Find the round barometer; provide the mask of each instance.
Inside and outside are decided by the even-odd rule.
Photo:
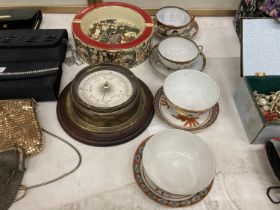
[[[111,64],[99,64],[99,65],[87,67],[80,71],[74,79],[63,91],[58,101],[57,112],[59,121],[64,129],[74,138],[84,143],[99,146],[107,146],[116,145],[131,140],[142,132],[148,125],[153,115],[153,111],[152,102],[153,98],[151,93],[147,86],[140,80],[129,70],[123,67]]]
[[[112,108],[120,105],[126,102],[132,97],[133,91],[132,83],[129,78],[122,74],[118,72],[110,70],[105,70],[101,71],[97,71],[85,76],[80,82],[78,86],[77,92],[79,97],[82,101],[90,106],[101,108]]]

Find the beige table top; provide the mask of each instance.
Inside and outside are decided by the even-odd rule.
[[[199,44],[203,44],[207,62],[205,72],[212,76],[220,86],[222,91],[220,102],[220,113],[216,122],[210,127],[196,133],[210,145],[216,156],[217,169],[214,186],[208,196],[202,202],[184,209],[215,210],[243,210],[248,209],[273,210],[279,209],[278,205],[273,205],[266,196],[266,190],[268,186],[279,184],[269,165],[263,145],[250,145],[247,138],[235,106],[232,96],[240,78],[240,46],[232,24],[232,18],[226,17],[206,17],[197,19],[200,29],[194,40]],[[65,139],[75,145],[82,152],[83,162],[78,171],[66,178],[50,185],[35,189],[29,191],[26,197],[12,206],[10,210],[91,210],[96,209],[101,210],[148,209],[168,209],[151,200],[140,190],[135,182],[132,171],[132,164],[134,153],[138,145],[148,136],[160,130],[168,128],[155,116],[148,129],[135,139],[125,144],[113,147],[102,148],[88,146],[75,141],[64,132],[59,123],[56,116],[56,102],[38,103],[38,114],[40,123],[43,128]],[[75,153],[55,138],[44,133],[44,149],[38,156],[26,161],[26,171],[23,182],[27,186],[41,182],[57,176],[74,166],[77,160]],[[138,77],[144,80],[154,94],[162,86],[163,82],[153,71],[148,61],[146,61],[132,70]],[[67,14],[46,14],[43,18],[42,28],[67,28],[69,33],[70,41],[73,42],[70,27],[73,15]],[[61,90],[71,81],[80,69],[86,65],[69,67],[64,65],[64,71],[61,84]]]

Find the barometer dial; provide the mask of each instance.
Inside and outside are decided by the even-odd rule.
[[[102,108],[109,108],[117,106],[122,104],[126,102],[132,96],[133,92],[133,87],[130,80],[124,75],[118,72],[109,70],[100,70],[102,71],[97,71],[89,74],[84,77],[81,81],[78,86],[78,95],[83,102],[91,106]]]

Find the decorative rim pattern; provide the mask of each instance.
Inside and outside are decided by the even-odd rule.
[[[162,76],[166,77],[170,74],[176,71],[168,68],[162,63],[158,57],[158,45],[156,45],[152,50],[152,51],[149,57],[149,61],[153,69]],[[205,68],[206,64],[206,58],[203,52],[201,52],[199,56],[198,55],[197,59],[201,59],[199,57],[202,56],[203,61],[202,68],[200,69],[195,68],[197,67],[193,67],[196,64],[192,64],[193,66],[189,68],[192,69],[194,69],[202,72]],[[166,68],[166,70],[161,71],[158,69],[162,67],[161,66]],[[194,63],[197,61],[195,60],[192,62]],[[154,61],[157,60],[159,61]],[[156,63],[159,62],[158,64]]]
[[[185,37],[183,38],[191,39],[198,33],[199,29],[198,23],[197,23],[195,19],[193,19],[193,21],[188,25],[190,25],[190,29],[185,31],[185,32],[177,36]],[[161,34],[157,31],[158,27],[159,26],[155,25],[155,29],[154,33],[155,37],[159,38],[160,40],[165,38],[169,36]]]
[[[156,202],[162,205],[164,205],[170,207],[184,207],[193,205],[199,202],[205,198],[208,194],[213,186],[214,180],[204,189],[198,193],[197,193],[191,197],[184,200],[176,201],[165,199],[162,197],[160,197],[149,188],[144,180],[142,176],[141,169],[142,156],[144,147],[146,143],[149,139],[151,137],[149,137],[141,143],[137,149],[134,156],[133,165],[133,173],[137,184],[144,193],[150,198]]]
[[[154,25],[152,17],[145,11],[142,9],[133,5],[119,2],[106,2],[102,3],[94,4],[84,9],[77,13],[72,22],[72,27],[73,33],[78,39],[83,41],[84,43],[88,45],[96,48],[109,50],[126,49],[134,47],[140,44],[151,37],[153,33],[153,25]],[[109,7],[111,6],[116,6],[128,8],[135,11],[136,12],[142,16],[145,22],[145,28],[141,35],[135,39],[130,42],[125,43],[121,44],[109,44],[96,41],[87,36],[82,30],[81,27],[81,22],[83,17],[87,14],[93,10],[103,7]]]
[[[195,127],[187,127],[179,126],[173,123],[166,118],[162,112],[160,107],[161,105],[161,100],[164,95],[163,88],[162,86],[156,93],[154,99],[154,106],[155,112],[160,119],[167,124],[177,129],[179,129],[187,131],[195,131],[203,129],[208,127],[213,124],[216,120],[219,114],[219,104],[217,103],[211,110],[211,112],[209,116],[206,121],[202,124]]]

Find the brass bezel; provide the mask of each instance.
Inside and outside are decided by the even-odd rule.
[[[76,101],[78,106],[82,108],[87,109],[90,111],[96,112],[100,112],[106,115],[106,113],[109,114],[113,114],[113,112],[117,112],[132,103],[138,95],[140,88],[138,80],[134,73],[128,69],[124,67],[112,64],[107,64],[103,63],[105,64],[99,64],[94,66],[90,66],[86,67],[79,72],[73,80],[71,87],[71,91],[70,89],[71,94]],[[133,91],[132,94],[129,99],[125,102],[119,105],[112,107],[103,107],[105,108],[92,106],[83,101],[79,96],[78,91],[79,85],[82,80],[87,76],[92,73],[100,71],[104,71],[102,70],[108,70],[117,72],[124,75],[130,82],[132,86]]]

